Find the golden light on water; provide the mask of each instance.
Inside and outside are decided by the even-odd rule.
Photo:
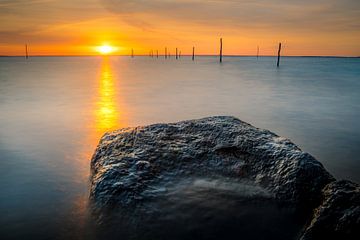
[[[84,123],[89,131],[86,139],[81,139],[81,144],[82,148],[79,152],[76,158],[79,164],[79,168],[82,169],[81,175],[76,177],[76,180],[81,181],[87,181],[89,178],[89,161],[102,135],[106,132],[118,129],[127,126],[124,117],[125,107],[120,100],[121,90],[119,82],[120,79],[116,77],[118,72],[112,69],[111,60],[109,56],[104,56],[97,76],[95,80],[95,92],[92,104],[89,105],[90,109],[86,109],[92,116],[89,121]],[[72,211],[75,216],[79,216],[77,220],[77,228],[81,231],[85,231],[88,211],[89,206],[88,195],[80,195],[75,199],[74,199]],[[74,155],[70,155],[68,158],[70,162],[74,160]]]
[[[119,71],[114,70],[112,67],[111,57],[105,56],[100,59],[101,63],[100,63],[97,76],[94,78],[94,82],[89,81],[95,91],[92,97],[89,101],[88,108],[84,110],[84,111],[91,116],[85,120],[83,127],[88,130],[86,139],[81,140],[82,149],[79,153],[78,157],[82,169],[84,169],[82,179],[87,178],[89,173],[88,171],[89,161],[101,137],[107,132],[122,128],[128,126],[126,119],[125,120],[126,107],[121,98],[122,93],[121,82],[119,76]],[[74,158],[72,154],[69,158],[72,162]],[[79,206],[83,206],[79,202]]]
[[[96,109],[96,127],[97,131],[103,133],[107,131],[113,130],[119,127],[119,118],[122,116],[116,104],[117,102],[116,96],[119,89],[116,89],[115,79],[112,71],[110,66],[109,59],[105,57],[102,64],[101,71],[101,76],[99,80],[98,95],[98,99]]]
[[[112,65],[116,63],[116,58],[113,59],[109,56],[105,56],[100,59],[101,63],[100,63],[97,76],[94,83],[94,94],[88,109],[85,111],[91,114],[91,116],[85,124],[87,126],[88,132],[87,140],[84,141],[84,151],[81,152],[81,159],[90,159],[93,152],[101,137],[107,132],[122,128],[128,126],[127,117],[128,112],[121,96],[123,91],[120,76],[121,68],[113,69]]]

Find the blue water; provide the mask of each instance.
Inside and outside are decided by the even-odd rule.
[[[232,115],[261,128],[265,128],[290,139],[319,160],[336,177],[360,182],[360,58],[283,57],[280,68],[276,68],[276,59],[272,57],[226,57],[221,65],[216,57],[198,57],[193,63],[190,57],[183,56],[180,60],[142,57],[115,57],[32,57],[27,61],[19,57],[0,57],[0,235],[2,239],[46,238],[77,238],[88,237],[89,231],[87,224],[89,217],[87,202],[88,193],[89,161],[99,138],[106,131],[121,127],[163,122],[171,122],[214,115]]]

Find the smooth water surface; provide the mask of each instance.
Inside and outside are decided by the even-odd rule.
[[[18,57],[0,57],[0,239],[88,238],[91,232],[87,224],[89,218],[87,205],[89,170],[89,162],[100,136],[106,131],[122,127],[199,118],[214,115],[232,115],[261,128],[266,128],[282,136],[289,138],[303,149],[316,157],[334,176],[360,182],[360,58],[348,58],[284,57],[280,68],[275,67],[275,57],[226,57],[221,65],[216,57],[198,57],[193,63],[190,57],[183,56],[180,60],[142,57],[33,57],[26,61]]]

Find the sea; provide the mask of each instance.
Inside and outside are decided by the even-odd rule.
[[[189,55],[178,59],[159,57],[137,56],[49,57],[0,57],[0,239],[121,239],[121,225],[93,219],[88,199],[89,195],[90,161],[100,137],[106,132],[121,128],[156,123],[165,123],[211,116],[228,115],[234,116],[259,128],[267,129],[289,139],[321,162],[327,170],[337,178],[360,182],[360,58],[332,57],[281,57],[280,67],[276,67],[276,58],[269,56],[225,56],[221,64],[217,56],[196,56],[194,62]],[[274,218],[278,212],[261,207],[242,215],[248,218],[253,215],[252,223],[264,226],[278,220],[284,225],[288,216]],[[215,213],[212,219],[214,225],[229,224],[223,218],[217,222],[216,214],[226,216],[238,208],[232,199],[232,207]],[[251,232],[279,235],[279,231],[247,226],[247,234],[244,239],[251,239]],[[182,236],[182,239],[201,239],[203,227],[191,238]],[[226,205],[226,201],[222,198],[211,202]],[[236,226],[226,230],[231,232],[240,234]],[[103,238],[101,233],[105,228],[107,237]],[[288,235],[284,234],[282,239],[289,239]],[[261,239],[255,234],[253,239]]]

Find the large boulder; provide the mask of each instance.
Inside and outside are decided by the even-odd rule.
[[[275,202],[284,204],[302,212],[305,217],[301,224],[312,219],[312,210],[318,207],[321,203],[325,204],[324,209],[320,207],[315,214],[315,219],[305,232],[304,239],[313,239],[322,228],[316,225],[322,225],[321,216],[324,212],[332,218],[345,218],[341,223],[340,231],[344,231],[349,224],[359,225],[359,209],[355,207],[351,212],[351,216],[344,217],[346,210],[349,206],[353,207],[352,200],[342,206],[341,213],[331,214],[335,200],[326,200],[338,193],[331,184],[336,180],[324,169],[322,164],[315,159],[309,154],[304,152],[289,140],[279,136],[267,130],[256,128],[234,117],[221,116],[166,124],[160,124],[131,128],[125,128],[106,134],[102,137],[91,162],[91,186],[90,197],[95,206],[102,208],[116,206],[123,209],[154,208],[157,199],[174,199],[174,193],[182,192],[182,197],[178,198],[178,202],[189,197],[187,186],[192,186],[192,194],[199,194],[198,188],[215,188],[219,191],[239,195],[242,200],[268,203]],[[353,219],[357,219],[357,223],[353,223]],[[338,189],[343,187],[336,185]],[[160,212],[164,212],[161,206]]]

